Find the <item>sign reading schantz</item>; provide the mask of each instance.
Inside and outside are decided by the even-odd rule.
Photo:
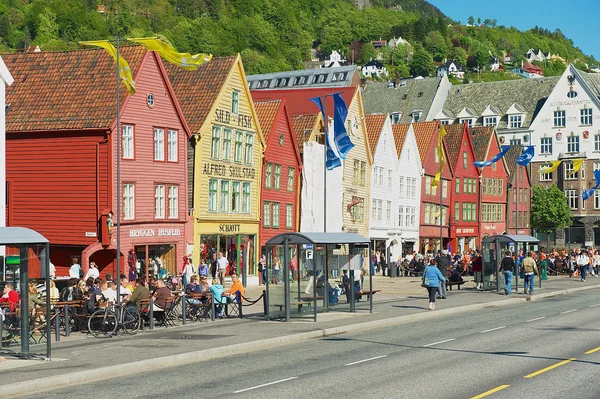
[[[241,228],[241,225],[239,224],[220,224],[219,227],[219,231],[222,232],[240,232]]]
[[[203,169],[203,174],[207,175],[218,176],[228,176],[233,178],[237,178],[254,179],[256,172],[254,168],[243,167],[239,166],[227,166],[219,164],[213,163],[205,163]]]
[[[140,229],[130,230],[129,236],[130,238],[153,237],[157,236],[161,237],[176,236],[181,236],[181,230],[176,228],[160,228],[158,229]]]

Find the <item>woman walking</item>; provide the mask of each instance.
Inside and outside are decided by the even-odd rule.
[[[438,291],[439,286],[446,281],[444,277],[435,264],[435,260],[432,260],[433,264],[428,264],[425,268],[422,279],[422,286],[427,288],[429,295],[429,310],[435,310],[435,305],[436,295]]]

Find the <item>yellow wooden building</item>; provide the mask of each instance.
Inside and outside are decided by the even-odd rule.
[[[189,208],[194,264],[198,265],[201,259],[206,259],[209,267],[212,256],[222,252],[237,269],[247,275],[254,275],[257,262],[260,220],[260,201],[263,155],[265,144],[253,105],[240,56],[232,57],[214,58],[194,71],[168,67],[172,84],[193,136],[188,149],[188,184],[190,188]]]

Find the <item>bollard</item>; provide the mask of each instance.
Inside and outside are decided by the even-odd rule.
[[[55,323],[55,342],[59,342],[60,340],[60,333],[59,328],[60,322],[59,317],[55,317],[54,321]],[[48,339],[50,339],[49,337]]]
[[[186,323],[186,305],[187,299],[185,295],[184,296],[183,294],[181,304],[182,302],[182,314],[183,324],[185,327]]]
[[[215,315],[216,309],[215,302],[215,298],[213,293],[211,293],[211,299],[210,297],[211,303],[211,321],[215,321]]]
[[[150,327],[149,325],[150,330],[152,330],[156,327],[154,326],[153,307],[153,303],[154,303],[153,299],[150,299],[149,304],[149,315]]]
[[[70,336],[70,325],[69,312],[69,308],[68,304],[65,304],[64,307],[64,316],[65,330],[65,334],[67,337]]]

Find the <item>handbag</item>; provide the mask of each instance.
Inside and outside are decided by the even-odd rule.
[[[428,288],[429,286],[429,281],[427,275],[427,270],[429,266],[427,267],[426,267],[423,273],[422,282],[421,286],[425,288]]]

